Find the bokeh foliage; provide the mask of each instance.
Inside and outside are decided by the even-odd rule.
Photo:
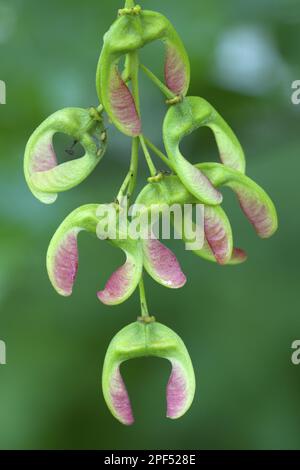
[[[180,243],[172,243],[190,280],[185,288],[176,292],[169,291],[146,279],[150,308],[160,321],[174,329],[185,341],[194,363],[198,387],[193,407],[183,419],[173,422],[165,419],[165,386],[170,367],[164,361],[149,359],[128,363],[124,368],[136,415],[136,424],[130,428],[123,427],[111,417],[102,398],[100,381],[103,358],[110,339],[122,326],[134,320],[139,313],[137,295],[120,307],[108,308],[98,303],[96,292],[120,261],[120,253],[87,235],[80,238],[80,270],[73,298],[60,299],[49,284],[45,267],[45,254],[49,240],[61,220],[74,208],[84,203],[112,201],[129,163],[129,140],[110,127],[109,151],[92,176],[81,186],[59,197],[55,205],[46,207],[34,199],[25,185],[22,168],[24,146],[31,132],[47,115],[65,106],[88,106],[96,104],[94,77],[103,35],[123,1],[77,0],[0,0],[0,79],[7,83],[7,104],[0,107],[0,336],[7,344],[7,366],[0,366],[0,448],[140,449],[291,449],[300,448],[300,368],[291,364],[291,342],[300,337],[299,269],[299,143],[300,108],[291,104],[291,82],[300,78],[299,46],[300,40],[299,0],[188,0],[184,2],[168,0],[141,0],[142,6],[160,11],[169,16],[179,31],[190,54],[192,69],[191,94],[207,98],[234,128],[246,151],[248,174],[269,192],[279,210],[280,230],[270,241],[259,240],[241,214],[230,192],[225,193],[226,207],[233,223],[236,245],[247,248],[250,258],[244,266],[228,268],[209,264],[184,251]],[[142,103],[145,131],[159,146],[161,142],[161,123],[165,109],[162,97],[147,80],[141,77]],[[187,138],[182,147],[193,162],[217,159],[217,151],[210,131],[201,130]],[[143,51],[143,57],[156,73],[161,73],[160,48],[155,46]],[[146,166],[140,165],[140,183],[146,177]]]

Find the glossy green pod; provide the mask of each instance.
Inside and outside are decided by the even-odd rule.
[[[54,288],[60,295],[69,296],[72,294],[73,286],[76,278],[78,266],[78,249],[77,242],[78,234],[82,231],[87,231],[91,233],[96,234],[99,227],[102,223],[97,216],[99,209],[99,205],[95,204],[90,204],[79,208],[72,212],[62,223],[54,235],[50,243],[47,254],[47,268],[50,280]],[[116,305],[121,303],[128,299],[135,290],[140,280],[142,274],[143,262],[142,248],[140,242],[129,239],[109,239],[110,243],[123,251],[126,257],[126,262],[112,274],[104,289],[97,293],[99,299],[106,305]]]
[[[32,193],[43,203],[50,204],[54,202],[57,198],[58,193],[68,190],[78,185],[91,173],[102,158],[106,150],[107,142],[107,137],[103,122],[96,109],[66,108],[53,114],[44,121],[34,132],[31,136],[28,142],[25,150],[24,165],[24,172],[27,183]],[[58,164],[57,159],[53,145],[53,138],[56,133],[60,133],[68,135],[83,146],[85,153],[83,157],[60,164]]]
[[[165,69],[165,81],[170,90],[177,95],[186,95],[190,80],[190,66],[188,56],[180,38],[169,20],[159,13],[145,10],[141,10],[138,15],[130,14],[121,16],[114,22],[104,37],[104,43],[98,64],[96,81],[98,96],[111,120],[120,131],[130,136],[138,136],[141,132],[141,121],[131,91],[123,79],[119,67],[120,60],[128,54],[135,52],[152,42],[159,40],[163,42],[166,48]]]
[[[211,128],[214,133],[219,150],[221,160],[224,164],[244,172],[245,170],[245,157],[241,146],[237,138],[231,129],[217,112],[208,102],[201,98],[197,97],[187,97],[180,103],[174,106],[171,106],[166,115],[163,126],[163,134],[165,147],[169,158],[178,176],[190,192],[200,201],[206,204],[215,205],[222,202],[222,196],[213,186],[203,173],[186,159],[182,154],[180,150],[180,144],[183,138],[202,126],[207,126]]]

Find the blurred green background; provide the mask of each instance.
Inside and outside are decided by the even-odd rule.
[[[188,347],[194,364],[198,388],[192,409],[179,421],[165,419],[165,388],[170,368],[166,360],[146,359],[128,362],[123,369],[134,407],[136,424],[128,429],[114,420],[105,406],[100,387],[102,362],[110,339],[119,329],[135,319],[139,313],[137,294],[120,307],[107,308],[98,302],[96,293],[122,259],[121,254],[103,242],[84,234],[80,239],[80,269],[73,297],[66,299],[58,297],[49,283],[45,267],[45,254],[50,238],[63,218],[76,207],[85,203],[112,201],[121,183],[129,162],[130,141],[110,126],[108,152],[96,170],[80,187],[59,196],[57,203],[48,207],[36,201],[27,188],[23,178],[22,161],[25,144],[34,128],[51,113],[66,106],[89,106],[97,103],[94,81],[95,70],[104,35],[123,0],[47,0],[0,0],[0,79],[7,83],[7,104],[0,107],[0,337],[7,345],[7,366],[0,366],[0,449],[300,449],[300,368],[291,364],[291,343],[300,336],[299,273],[299,236],[300,108],[291,104],[291,83],[300,78],[300,0],[188,0],[184,2],[168,0],[140,0],[143,7],[157,10],[167,15],[179,31],[189,52],[192,66],[191,95],[201,95],[213,104],[235,130],[246,151],[249,175],[265,188],[273,198],[279,212],[280,230],[271,240],[259,240],[241,213],[234,197],[226,191],[225,206],[232,221],[236,245],[246,248],[250,258],[245,265],[228,269],[212,265],[184,251],[180,243],[172,243],[190,282],[180,291],[169,291],[145,279],[151,312],[180,335]],[[147,79],[141,77],[142,107],[145,133],[161,146],[161,124],[165,108],[161,95]],[[194,162],[218,159],[212,133],[203,129],[191,135],[183,144],[185,153]],[[153,46],[143,51],[144,62],[160,75],[162,68],[161,47]],[[140,167],[140,185],[144,184],[147,171],[143,162]]]

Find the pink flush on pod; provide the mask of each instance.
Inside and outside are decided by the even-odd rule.
[[[166,49],[165,72],[165,79],[167,87],[176,95],[185,94],[187,90],[189,78],[188,79],[187,67],[179,51],[175,47],[171,45],[167,45]]]
[[[278,226],[278,222],[276,210],[272,201],[266,192],[256,183],[251,179],[239,171],[217,163],[205,163],[196,165],[210,180],[215,187],[226,186],[232,189],[235,193],[242,209],[249,221],[254,227],[257,234],[262,238],[270,238],[276,231]]]
[[[46,133],[37,144],[35,150],[31,164],[31,170],[34,172],[41,172],[50,170],[57,166],[57,160],[53,146],[52,140],[53,138],[53,132],[51,131]]]
[[[168,248],[155,238],[153,239],[150,238],[143,241],[144,261],[144,267],[152,278],[164,286],[175,289],[183,287],[186,282],[186,278],[174,253]]]
[[[55,290],[62,296],[71,296],[78,269],[78,234],[82,231],[87,231],[92,233],[96,233],[97,222],[96,211],[98,206],[95,204],[91,204],[82,206],[75,210],[65,218],[55,233],[50,242],[47,253],[47,269],[50,280]]]
[[[110,391],[110,395],[113,407],[121,422],[126,425],[130,425],[134,423],[131,405],[127,390],[122,377],[120,373],[120,370],[118,366],[114,372],[111,376]]]
[[[231,259],[233,246],[232,245],[232,234],[230,224],[224,211],[219,207],[212,207],[206,206],[205,209],[204,224],[205,236],[208,243],[216,259],[219,264],[226,264]]]
[[[133,262],[135,261],[127,260],[125,264],[116,270],[112,275],[106,284],[105,288],[97,294],[100,301],[107,305],[115,305],[121,302],[131,294],[132,287],[135,283],[135,279],[137,276],[136,270],[140,267]]]
[[[260,200],[248,191],[244,190],[242,188],[237,191],[239,201],[242,209],[249,221],[254,227],[258,235],[262,238],[268,238],[273,233],[274,221],[272,215],[269,211],[267,206],[264,202]]]
[[[125,132],[133,137],[138,136],[141,132],[141,121],[137,111],[134,99],[129,89],[122,79],[117,67],[115,66],[112,70],[110,82],[109,86],[110,102],[113,112],[117,120],[120,124]]]
[[[167,389],[167,417],[174,419],[178,418],[181,414],[182,409],[184,408],[188,398],[188,384],[186,376],[180,364],[174,361],[172,365],[172,371],[168,382]]]
[[[58,248],[57,252],[54,258],[54,277],[56,286],[62,295],[66,296],[70,296],[72,293],[73,285],[77,274],[78,266],[78,259],[77,238],[78,230],[75,229],[66,235],[61,244]]]

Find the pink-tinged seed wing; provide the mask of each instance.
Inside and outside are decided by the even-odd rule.
[[[97,234],[99,238],[103,237],[109,241],[109,243],[123,251],[126,257],[126,262],[112,274],[103,289],[97,293],[98,299],[103,303],[107,305],[117,305],[128,299],[138,286],[142,274],[143,266],[143,257],[141,241],[130,237],[128,227],[126,230],[121,222],[116,230],[115,224],[117,223],[116,218],[115,207],[114,203],[109,205],[99,205],[97,213],[100,219],[97,225]],[[124,212],[125,220],[127,216]],[[113,219],[109,216],[113,215]],[[114,210],[112,215],[111,210]]]
[[[176,95],[185,95],[187,91],[189,84],[189,75],[187,66],[182,55],[176,47],[172,45],[167,43],[166,49],[165,70],[165,81],[168,88]]]
[[[119,72],[118,68],[114,66],[111,72],[109,86],[109,91],[110,101],[109,105],[111,109],[111,117],[114,123],[121,131],[130,136],[138,136],[141,132],[141,121],[136,108],[135,102],[130,90],[124,82]]]
[[[197,250],[192,250],[194,254],[208,261],[217,262],[216,257],[206,238],[204,236],[204,241],[202,249]],[[238,248],[233,248],[232,253],[231,259],[225,263],[229,265],[234,265],[243,263],[247,258],[246,253],[242,250]],[[176,219],[177,218],[173,218],[173,222],[176,232],[182,234],[184,243],[190,243],[185,233],[184,227],[182,227]],[[185,222],[186,226],[191,226],[194,234],[196,230],[196,224],[188,220]],[[230,240],[232,236],[228,231],[229,241],[228,245],[230,246],[232,242]],[[225,252],[227,247],[226,236],[225,238]],[[225,220],[225,227],[227,227],[227,223]],[[222,253],[221,255],[221,261],[223,258]],[[222,231],[219,231],[220,236]],[[223,218],[225,216],[222,214]],[[222,237],[220,237],[221,241]],[[222,245],[222,243],[219,244]]]
[[[255,229],[258,235],[262,238],[268,238],[274,234],[278,227],[278,221],[275,207],[271,199],[263,189],[248,177],[244,175],[240,172],[220,164],[212,163],[207,164],[201,164],[197,165],[212,182],[217,187],[224,185],[229,187],[236,193],[242,209],[248,219]]]
[[[167,389],[167,417],[172,419],[176,419],[182,415],[182,410],[184,410],[186,406],[188,399],[188,382],[186,374],[184,370],[180,364],[175,361],[172,364],[172,371],[168,382]]]
[[[77,273],[78,267],[78,254],[77,241],[78,229],[73,229],[67,234],[61,242],[54,257],[53,276],[53,281],[54,281],[56,290],[63,296],[70,296],[72,293],[73,285],[75,281]]]
[[[42,172],[50,170],[57,166],[57,160],[52,141],[54,133],[53,131],[49,131],[42,136],[40,140],[38,140],[33,153],[30,169],[33,172]]]
[[[229,221],[224,211],[219,207],[212,207],[206,206],[205,209],[204,224],[205,236],[208,243],[216,259],[219,264],[227,264],[232,256],[232,252],[233,248],[232,243],[232,233]]]
[[[128,426],[134,424],[134,419],[133,415],[130,401],[128,393],[122,377],[120,372],[120,368],[118,366],[111,375],[111,379],[109,388],[110,398],[111,403],[114,414],[121,423]]]
[[[78,267],[78,254],[77,239],[79,232],[83,230],[95,233],[97,224],[96,211],[98,206],[91,204],[79,208],[72,212],[63,222],[57,230],[52,239],[49,245],[47,255],[47,269],[50,280],[55,290],[62,296],[71,296],[73,287],[75,281]]]
[[[183,287],[186,282],[186,277],[182,271],[179,263],[176,257],[172,251],[156,239],[143,240],[144,262],[144,266],[150,276],[159,283],[166,287],[172,288],[174,289]]]
[[[117,305],[123,302],[129,298],[136,288],[139,281],[140,276],[141,272],[140,265],[133,259],[128,258],[124,265],[117,269],[112,275],[109,279],[104,289],[98,292],[98,297],[101,302],[107,305]]]
[[[148,355],[160,357],[169,360],[172,366],[172,370],[169,379],[166,390],[167,408],[167,417],[173,419],[177,419],[185,414],[192,404],[195,392],[195,378],[193,366],[188,352],[182,340],[174,331],[162,324],[156,322],[146,326],[146,342]]]
[[[254,227],[258,235],[262,238],[269,238],[274,232],[274,217],[273,213],[268,206],[267,201],[265,201],[261,198],[258,198],[256,194],[251,191],[244,188],[239,185],[233,185],[236,192],[242,209],[249,221]]]
[[[128,360],[147,355],[145,337],[145,325],[140,322],[135,322],[125,327],[114,336],[110,343],[105,356],[102,375],[102,387],[104,398],[108,407],[115,418],[123,424],[128,425],[133,424],[134,420],[129,396],[120,371],[121,364]]]
[[[193,253],[198,256],[208,261],[215,262],[217,262],[216,258],[209,245],[206,239],[203,246],[201,250],[193,250]],[[244,263],[247,259],[247,255],[245,251],[241,249],[237,248],[233,248],[232,255],[231,259],[225,264],[228,265],[236,265]]]
[[[57,165],[57,160],[53,145],[53,139],[54,131],[50,130],[41,135],[35,143],[36,144],[31,145],[31,140],[28,142],[25,153],[24,168],[25,177],[28,185],[31,191],[38,199],[47,204],[53,203],[57,198],[57,193],[47,193],[46,191],[37,189],[33,182],[33,176],[37,173],[47,172],[53,170]]]

